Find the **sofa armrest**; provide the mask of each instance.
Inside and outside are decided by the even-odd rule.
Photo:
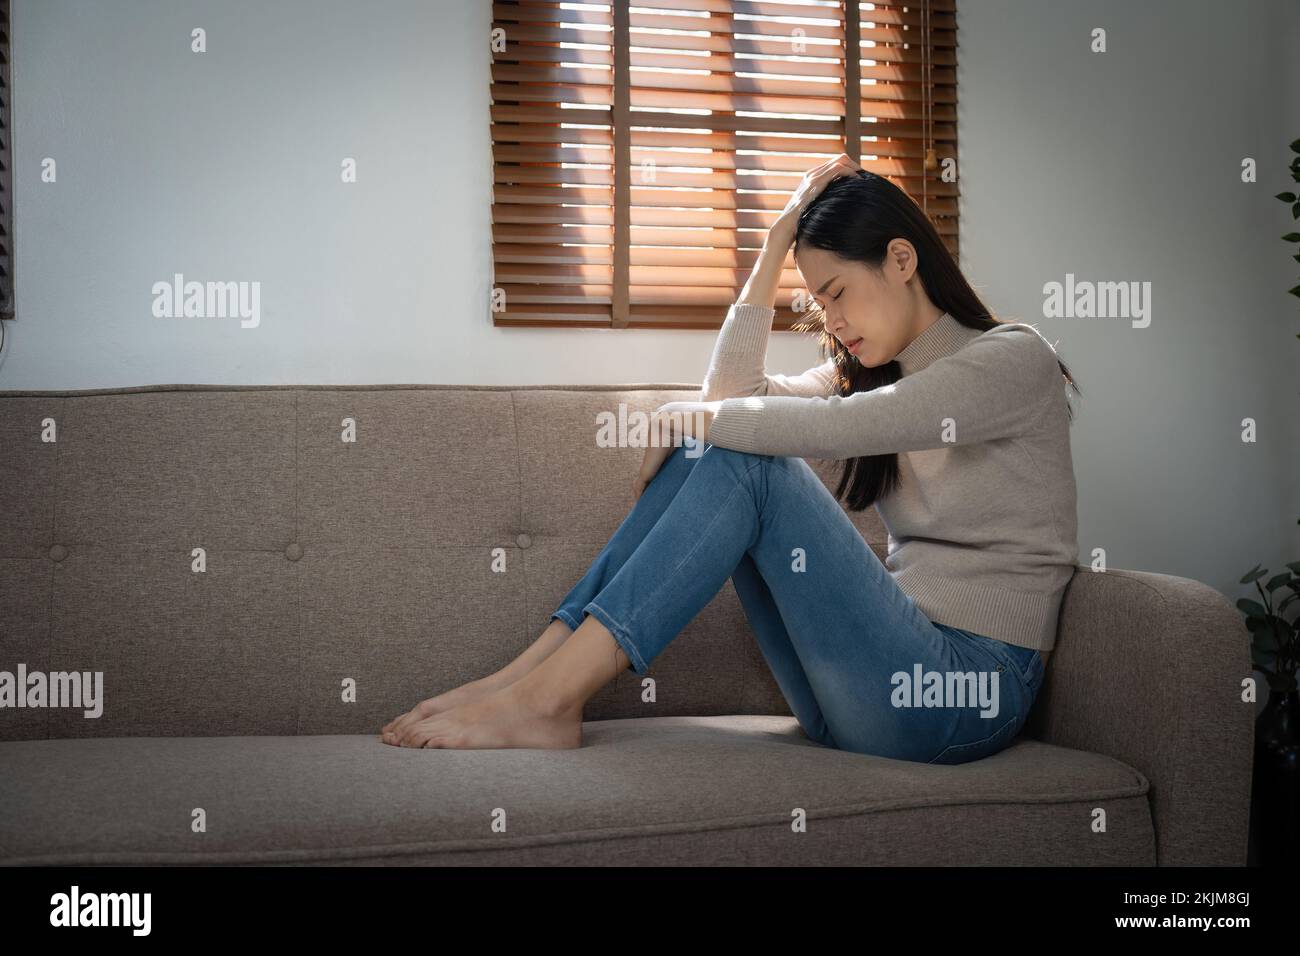
[[[1162,574],[1124,570],[1097,572],[1079,565],[1063,597],[1057,642],[1025,733],[1050,744],[1109,755],[1147,776],[1159,865],[1246,865],[1255,706],[1242,700],[1242,680],[1252,674],[1249,634],[1240,615],[1220,593],[1198,581]]]

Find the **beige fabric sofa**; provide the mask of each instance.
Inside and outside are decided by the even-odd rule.
[[[1080,568],[1069,587],[1045,683],[1023,736],[996,757],[960,766],[920,765],[825,749],[804,737],[763,663],[730,583],[653,665],[657,700],[645,704],[637,675],[627,671],[590,701],[580,750],[417,751],[380,744],[379,726],[420,699],[498,668],[526,646],[626,513],[639,450],[596,447],[596,414],[696,397],[698,385],[609,387],[162,387],[0,395],[0,671],[103,672],[103,715],[91,719],[75,707],[0,708],[0,862],[10,864],[149,863],[542,864],[880,864],[1233,865],[1245,863],[1253,708],[1240,702],[1240,680],[1250,673],[1247,634],[1231,604],[1203,583],[1155,573]],[[854,518],[882,559],[887,536],[874,511]],[[491,571],[495,548],[505,549],[506,572]],[[355,421],[356,442],[341,441],[345,418]],[[200,547],[207,570],[191,570]]]

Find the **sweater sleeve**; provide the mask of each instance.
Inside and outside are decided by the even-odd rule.
[[[765,367],[768,340],[776,311],[772,308],[748,304],[733,304],[730,309],[717,338],[701,392],[701,401],[710,402],[740,396],[769,395],[811,397],[831,394],[835,366],[831,360],[797,375],[766,374]]]
[[[955,352],[890,385],[851,395],[809,398],[759,395],[725,399],[711,425],[708,442],[721,447],[759,454],[834,459],[941,448],[1012,437],[1028,433],[1050,406],[1062,380],[1054,349],[1034,331],[1008,325],[983,333]]]

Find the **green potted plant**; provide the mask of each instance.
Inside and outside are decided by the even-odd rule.
[[[1300,846],[1300,696],[1297,692],[1297,649],[1300,642],[1300,617],[1292,610],[1300,594],[1300,562],[1290,562],[1287,571],[1268,578],[1263,587],[1259,582],[1270,572],[1258,566],[1241,578],[1241,584],[1254,584],[1262,602],[1242,597],[1236,605],[1246,616],[1254,667],[1266,676],[1270,693],[1266,705],[1256,718],[1250,832],[1250,862],[1267,866],[1293,864]]]
[[[1300,199],[1295,192],[1286,191],[1275,195],[1277,199],[1290,205],[1293,219],[1300,219]],[[1289,168],[1294,181],[1300,184],[1300,155],[1296,155],[1292,160]],[[1288,243],[1300,243],[1300,232],[1290,232],[1281,238]],[[1290,147],[1293,153],[1300,154],[1300,138],[1291,142]],[[1300,283],[1288,290],[1290,294],[1300,297]],[[1300,250],[1292,255],[1296,261],[1300,263]],[[1299,332],[1296,338],[1300,338]]]
[[[1270,577],[1262,587],[1259,582],[1270,573],[1258,565],[1239,580],[1241,584],[1254,584],[1263,603],[1245,597],[1237,601],[1251,635],[1252,658],[1255,668],[1266,676],[1269,689],[1268,701],[1256,720],[1250,835],[1250,862],[1268,865],[1294,863],[1300,843],[1300,717],[1300,697],[1297,693],[1297,633],[1300,627],[1293,612],[1288,621],[1287,612],[1300,596],[1300,561],[1287,564],[1289,571]],[[1300,199],[1294,191],[1279,192],[1275,198],[1289,205],[1293,220],[1300,219]],[[1293,156],[1289,168],[1293,181],[1300,184],[1300,138],[1289,143]],[[1288,244],[1300,243],[1300,232],[1290,232],[1281,237]],[[1300,283],[1287,291],[1300,298]],[[1300,252],[1293,252],[1293,258],[1300,263]],[[1273,597],[1281,597],[1275,608]]]
[[[1246,624],[1252,638],[1252,657],[1256,669],[1266,675],[1271,695],[1297,694],[1297,643],[1300,638],[1300,619],[1288,620],[1285,613],[1300,596],[1300,561],[1287,564],[1288,571],[1272,576],[1262,587],[1258,582],[1270,572],[1258,565],[1239,580],[1243,584],[1254,583],[1263,603],[1247,598],[1238,599],[1237,606],[1246,616]],[[1274,607],[1274,595],[1281,589],[1289,590]]]

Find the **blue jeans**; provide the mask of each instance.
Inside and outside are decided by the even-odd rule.
[[[701,455],[675,449],[588,570],[551,615],[576,630],[585,615],[593,616],[612,634],[637,674],[646,674],[650,664],[731,578],[760,648],[794,716],[811,740],[838,749],[904,760],[949,764],[979,759],[1005,748],[1022,728],[1044,676],[1039,652],[929,620],[894,580],[818,476],[802,458],[748,454],[706,444]]]

